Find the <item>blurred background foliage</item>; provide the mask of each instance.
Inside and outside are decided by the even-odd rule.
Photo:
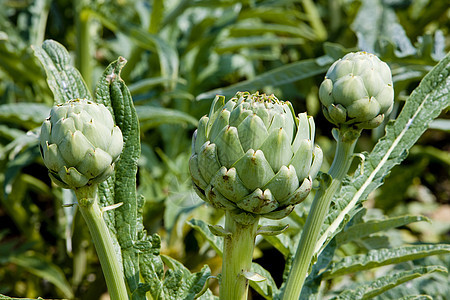
[[[191,137],[199,118],[207,112],[216,92],[230,97],[238,90],[262,91],[292,102],[297,112],[306,111],[315,117],[318,141],[325,154],[324,171],[328,169],[335,149],[330,126],[321,113],[317,93],[324,74],[333,61],[352,51],[363,50],[375,53],[392,67],[395,92],[395,108],[390,118],[395,118],[407,97],[429,70],[449,51],[450,10],[447,1],[415,0],[251,0],[245,1],[223,0],[79,0],[0,0],[0,294],[21,297],[53,297],[99,299],[106,289],[100,267],[84,223],[73,207],[63,205],[75,202],[72,193],[51,185],[39,153],[36,138],[40,124],[47,116],[53,101],[43,69],[33,52],[33,45],[40,45],[46,39],[53,39],[63,44],[73,56],[73,62],[91,89],[107,65],[121,55],[129,61],[121,74],[132,94],[141,124],[142,157],[139,162],[138,192],[145,197],[144,224],[149,232],[160,234],[163,242],[161,252],[182,261],[190,270],[197,271],[207,262],[215,275],[220,272],[221,261],[207,242],[186,221],[194,217],[215,224],[221,221],[221,214],[204,205],[192,190],[188,171]],[[365,205],[378,217],[406,214],[426,215],[432,222],[420,222],[389,231],[368,241],[356,242],[342,249],[342,253],[362,253],[399,240],[409,242],[450,242],[450,118],[447,110],[435,121],[412,149],[405,162],[393,170],[382,187],[372,194]],[[284,261],[283,255],[266,239],[259,239],[255,260],[269,270],[277,283],[281,283]],[[449,288],[447,274],[437,274],[425,284],[414,284],[419,293],[428,293],[443,300]],[[292,224],[287,234],[296,239],[305,219],[308,200],[287,220]],[[385,133],[383,128],[364,132],[356,151],[370,151],[375,142]],[[339,292],[347,281],[359,281],[358,275],[328,281],[325,289]],[[389,297],[400,298],[404,290],[400,287],[391,291]],[[448,257],[433,257],[441,265],[450,266]],[[373,273],[374,277],[388,270],[380,269]]]

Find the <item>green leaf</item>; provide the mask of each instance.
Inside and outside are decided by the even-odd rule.
[[[287,225],[277,225],[263,226],[259,226],[257,231],[256,234],[267,236],[273,236],[278,235],[284,232],[289,228],[289,224],[285,224]]]
[[[416,50],[406,34],[405,31],[398,21],[395,11],[381,0],[368,0],[363,2],[354,21],[351,25],[352,30],[355,32],[358,38],[358,49],[373,53],[377,53],[377,47],[381,37],[395,45],[395,54],[400,57],[415,54]]]
[[[126,62],[125,58],[119,57],[119,59],[109,65],[104,72],[97,85],[96,92],[96,101],[103,104],[112,112],[116,123],[120,128],[123,134],[124,144],[123,150],[119,160],[116,164],[115,169],[114,194],[114,203],[108,203],[108,205],[123,202],[123,205],[114,210],[116,236],[122,250],[122,254],[125,277],[129,288],[132,293],[139,287],[139,251],[133,245],[137,239],[138,208],[136,190],[136,184],[137,164],[140,154],[140,137],[139,124],[131,96],[127,87],[124,82],[120,77],[120,73]],[[99,189],[105,189],[109,186],[101,185]]]
[[[133,24],[124,22],[118,15],[116,19],[107,18],[109,17],[97,11],[87,10],[87,11],[102,22],[104,26],[114,32],[121,32],[127,36],[140,47],[144,49],[156,52],[159,58],[161,73],[161,77],[170,78],[170,86],[172,89],[175,85],[178,77],[179,61],[178,54],[175,48],[164,40],[158,35],[152,34],[141,28]]]
[[[165,108],[161,107],[151,106],[137,106],[136,110],[141,126],[141,130],[144,132],[149,129],[156,127],[162,124],[188,124],[193,126],[197,126],[198,120],[188,114],[178,110]]]
[[[79,71],[71,65],[71,58],[65,47],[53,40],[47,40],[40,46],[34,46],[35,55],[37,56],[46,71],[48,84],[54,95],[55,99],[55,104],[59,104],[64,103],[72,99],[81,98],[92,100],[92,96]]]
[[[44,120],[48,117],[50,111],[50,107],[44,104],[36,103],[25,103],[18,103],[4,104],[0,105],[0,121],[5,122],[12,123],[18,126],[23,127],[27,129],[33,129],[41,125]]]
[[[23,136],[15,140],[11,144],[16,144],[16,147],[20,149],[20,153],[16,148],[17,153],[13,153],[13,155],[9,155],[9,158],[6,164],[6,168],[4,170],[5,179],[3,183],[3,192],[6,200],[12,191],[12,187],[16,179],[21,173],[24,167],[28,166],[36,160],[36,158],[40,157],[40,153],[38,145],[38,140],[34,137],[23,135]]]
[[[233,234],[230,232],[225,230],[222,226],[218,225],[208,225],[208,227],[212,234],[216,236],[221,237],[231,236]]]
[[[211,275],[209,267],[205,265],[198,273],[191,274],[190,271],[179,262],[167,256],[162,256],[165,265],[170,269],[166,271],[164,278],[164,284],[163,288],[164,292],[162,299],[172,300],[186,299],[184,300],[193,299],[202,290],[208,279]]]
[[[341,245],[350,241],[369,236],[371,234],[382,231],[406,225],[415,222],[425,221],[429,221],[428,217],[420,216],[412,216],[409,215],[405,216],[401,216],[397,217],[389,218],[385,220],[370,220],[366,222],[357,224],[349,227],[340,232],[336,237],[338,245]]]
[[[286,235],[282,235],[272,236],[266,235],[262,237],[268,242],[281,253],[282,253],[285,258],[289,256],[292,248],[294,247],[294,243],[292,239]]]
[[[297,81],[323,73],[325,73],[334,61],[334,59],[328,56],[323,56],[318,58],[304,60],[284,65],[266,72],[258,75],[251,79],[236,83],[224,88],[220,88],[205,92],[197,96],[197,100],[208,99],[214,98],[217,94],[226,96],[227,97],[233,96],[238,91],[245,91],[247,90],[252,91],[264,88],[269,85],[277,86]]]
[[[219,43],[215,50],[219,53],[223,53],[229,51],[233,51],[240,50],[244,48],[258,47],[271,46],[299,45],[304,44],[305,40],[302,38],[294,38],[274,36],[252,36],[248,37],[243,37],[233,38],[227,39]]]
[[[0,300],[41,300],[41,299],[43,300],[43,298],[39,297],[35,299],[33,298],[13,298],[0,294]]]
[[[434,299],[430,296],[426,295],[409,295],[411,296],[406,296],[399,299],[400,300],[430,300]]]
[[[436,119],[430,123],[430,128],[433,129],[441,130],[446,132],[450,132],[450,120],[446,119]]]
[[[74,296],[71,286],[65,277],[63,271],[56,265],[52,263],[44,256],[38,253],[34,252],[33,253],[29,253],[10,257],[10,262],[22,267],[26,270],[35,275],[52,283],[63,293],[64,297],[72,299]]]
[[[339,300],[343,300],[347,299],[351,300],[356,299],[370,299],[392,288],[410,280],[435,272],[442,272],[446,273],[447,269],[441,266],[430,266],[426,267],[418,267],[411,270],[400,272],[395,274],[389,275],[384,276],[367,284],[359,285],[356,289],[352,290],[346,290],[338,296],[332,299]]]
[[[273,297],[278,291],[277,285],[276,284],[270,273],[260,265],[256,263],[253,262],[251,266],[251,271],[255,273],[260,275],[265,278],[265,280],[259,281],[251,281],[250,284],[253,289],[266,299],[273,299]]]
[[[197,219],[193,219],[187,222],[192,228],[193,228],[197,231],[208,241],[211,246],[216,252],[218,255],[222,256],[223,243],[223,239],[213,234],[210,230],[207,223],[201,220]]]
[[[414,260],[434,255],[450,253],[450,245],[444,244],[438,244],[434,245],[406,246],[392,249],[390,248],[371,250],[366,254],[354,255],[345,257],[341,260],[332,264],[329,270],[323,274],[324,278],[332,278],[346,274],[357,272],[391,264],[396,264],[407,261]]]
[[[386,135],[375,146],[371,154],[366,156],[363,170],[359,168],[355,171],[356,175],[344,184],[339,195],[335,197],[322,229],[322,232],[316,245],[316,252],[320,252],[326,245],[361,208],[362,201],[366,199],[369,193],[379,187],[392,168],[402,162],[406,157],[410,149],[427,128],[430,122],[440,114],[442,110],[450,105],[449,89],[450,85],[450,53],[440,62],[427,74],[419,85],[410,96],[397,119],[386,126]]]

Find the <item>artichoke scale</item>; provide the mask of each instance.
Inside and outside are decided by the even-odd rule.
[[[207,140],[207,128],[209,119],[207,116],[203,116],[200,120],[198,126],[198,127],[194,134],[193,147],[194,145],[193,153],[199,153],[200,149],[202,146]]]
[[[217,146],[217,152],[220,164],[224,167],[229,168],[240,158],[245,154],[240,143],[237,128],[230,126],[226,126],[218,135],[214,142]]]
[[[68,167],[69,166],[75,166],[82,160],[83,160],[88,149],[92,149],[93,147],[89,140],[80,131],[76,130],[74,133],[68,132],[62,141],[58,144],[58,148]]]
[[[312,160],[313,145],[310,139],[306,139],[301,140],[298,148],[296,152],[289,163],[291,165],[295,168],[298,180],[300,181],[307,177],[310,171]]]
[[[277,130],[271,132],[259,149],[263,152],[273,171],[278,172],[283,165],[287,165],[291,159],[293,153],[291,147],[291,140],[288,136],[286,132],[282,127]]]
[[[309,194],[311,190],[312,186],[312,182],[310,178],[309,177],[304,179],[302,183],[298,188],[298,189],[293,192],[285,201],[281,202],[280,201],[280,206],[284,206],[295,205],[303,201]]]
[[[204,190],[207,186],[208,184],[203,178],[199,169],[198,158],[199,157],[195,154],[190,157],[189,162],[189,169],[191,176],[192,179],[195,185]]]
[[[293,210],[295,206],[293,205],[289,205],[287,206],[278,208],[278,209],[264,215],[265,218],[276,220],[282,219],[289,215]]]
[[[247,189],[254,190],[263,186],[275,175],[269,163],[266,159],[264,153],[260,150],[255,151],[252,149],[250,149],[232,166],[236,169],[240,179],[241,179]]]
[[[229,125],[230,112],[227,110],[223,109],[218,115],[218,116],[215,120],[209,132],[207,132],[207,136],[211,142],[215,142],[216,137],[217,137],[220,132]]]
[[[225,198],[214,186],[210,185],[208,185],[205,190],[205,196],[210,204],[214,207],[218,209],[228,210],[232,210],[236,209],[236,205],[232,202]]]
[[[276,200],[280,203],[292,193],[299,187],[299,181],[295,169],[292,165],[288,165],[290,167],[282,166],[278,172],[267,184],[262,187],[262,190],[269,189]]]
[[[245,186],[237,174],[235,168],[230,168],[228,171],[225,167],[221,167],[214,176],[211,181],[211,185],[223,195],[224,197],[233,202],[236,203],[240,201],[247,196],[250,192]]]
[[[236,204],[238,207],[248,212],[255,214],[265,214],[270,212],[278,208],[279,204],[273,196],[269,189],[263,191],[258,188],[249,195]]]
[[[261,146],[268,134],[267,130],[262,120],[255,114],[251,114],[245,118],[237,128],[240,142],[244,151],[246,152],[250,149],[257,149]]]
[[[210,143],[208,140],[200,149],[199,153],[197,154],[198,166],[201,175],[205,182],[210,182],[215,173],[219,170],[221,166],[217,156],[217,149],[216,144]]]
[[[94,149],[90,148],[87,151],[84,157],[76,167],[79,172],[90,178],[95,178],[101,174],[113,163],[111,155],[99,148]]]
[[[68,167],[63,167],[58,173],[60,180],[72,188],[76,188],[85,186],[89,181],[89,178],[79,172],[76,168],[72,167],[66,168]]]

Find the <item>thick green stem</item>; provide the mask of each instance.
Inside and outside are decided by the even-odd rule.
[[[330,185],[322,185],[316,193],[309,213],[302,234],[287,281],[285,290],[283,296],[283,300],[290,300],[299,299],[301,291],[309,269],[319,235],[331,202],[335,193],[339,190],[342,180],[348,172],[351,164],[354,148],[361,131],[346,128],[339,130],[336,152],[329,174],[333,179]]]
[[[95,246],[105,278],[110,296],[112,300],[121,300],[128,299],[127,289],[126,288],[122,269],[116,256],[116,255],[110,233],[104,220],[100,209],[97,202],[97,186],[88,186],[74,190],[79,204],[79,209],[87,224]]]
[[[93,53],[93,39],[94,39],[92,31],[93,29],[92,24],[92,20],[90,14],[84,9],[89,5],[89,0],[84,0],[75,2],[76,16],[76,38],[77,36],[76,52],[77,66],[88,88],[92,91],[93,71],[92,61]]]
[[[362,130],[357,130],[345,128],[338,131],[337,144],[334,160],[329,170],[328,174],[334,179],[342,180],[347,174],[352,162],[352,158],[354,151],[355,146]]]
[[[225,230],[229,232],[230,234],[224,238],[222,273],[220,293],[220,300],[246,300],[248,292],[248,279],[244,276],[243,272],[249,272],[251,268],[252,259],[258,222],[258,220],[248,225],[236,222],[231,212],[227,211],[226,213]]]

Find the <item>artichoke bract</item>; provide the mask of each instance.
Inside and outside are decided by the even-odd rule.
[[[200,197],[214,207],[231,211],[236,215],[243,213],[277,219],[287,216],[297,204],[304,200],[311,190],[312,182],[320,168],[323,156],[320,148],[314,144],[315,127],[313,118],[304,113],[295,116],[291,103],[278,100],[275,96],[256,93],[238,92],[234,97],[225,103],[225,97],[216,95],[209,114],[201,118],[192,143],[192,154],[189,165],[194,187]]]
[[[334,63],[332,65],[327,72],[324,81],[320,84],[319,95],[325,117],[332,123],[338,126],[354,126],[360,129],[370,129],[379,126],[387,114],[391,112],[393,105],[394,92],[391,72],[389,66],[375,55],[364,52],[357,52],[348,54]]]
[[[42,123],[40,137],[40,148],[44,163],[49,170],[49,175],[54,183],[64,188],[77,188],[102,182],[110,176],[114,169],[114,165],[122,151],[123,145],[123,138],[120,128],[114,124],[113,118],[110,112],[103,104],[99,104],[83,99],[76,99],[53,107],[50,112],[50,116]]]

